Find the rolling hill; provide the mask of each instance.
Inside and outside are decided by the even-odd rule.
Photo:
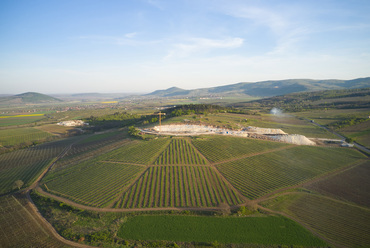
[[[222,86],[189,90],[185,90],[180,88],[174,87],[164,90],[158,90],[146,95],[146,96],[161,97],[168,97],[185,96],[190,97],[194,96],[217,95],[244,95],[264,97],[268,97],[298,92],[329,90],[352,89],[359,88],[370,87],[370,77],[365,78],[361,78],[350,80],[323,80],[301,79],[294,79],[270,81],[264,81],[252,83],[244,83],[246,82]]]
[[[24,93],[12,96],[4,97],[0,98],[0,103],[16,104],[18,103],[20,104],[29,103],[33,104],[38,103],[48,103],[61,102],[62,100],[44,94],[33,92],[26,92],[28,93]]]

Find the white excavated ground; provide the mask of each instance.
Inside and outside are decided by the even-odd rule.
[[[271,136],[271,138],[282,142],[295,144],[300,145],[315,145],[315,142],[312,141],[306,137],[302,135],[296,134],[290,134],[292,135],[286,134],[288,135],[283,135]]]
[[[154,128],[142,130],[143,132],[156,134],[171,135],[188,136],[206,134],[216,134],[227,135],[265,139],[300,145],[315,145],[315,142],[311,141],[306,137],[302,135],[294,134],[288,134],[280,129],[263,128],[255,127],[250,126],[239,130],[233,130],[211,126],[203,125],[185,124],[175,124],[171,125],[154,126]]]

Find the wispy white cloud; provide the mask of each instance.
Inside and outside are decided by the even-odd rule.
[[[136,32],[132,32],[130,33],[126,33],[124,36],[127,38],[132,38],[136,36],[137,36],[138,33]]]
[[[127,33],[121,36],[114,36],[94,35],[80,36],[76,39],[91,41],[91,42],[104,43],[117,45],[126,46],[139,46],[153,44],[160,42],[161,41],[155,40],[145,40],[145,41],[137,39],[133,39],[139,34],[137,32],[133,32],[131,33]]]
[[[237,48],[243,45],[244,39],[236,37],[236,38],[215,39],[203,38],[189,38],[184,42],[174,44],[169,52],[165,58],[165,59],[178,58],[182,58],[187,57],[195,53],[200,52],[206,52],[210,50],[217,49],[228,49]]]
[[[237,18],[241,18],[250,20],[253,24],[267,27],[275,33],[280,33],[284,31],[289,25],[289,21],[287,19],[282,13],[277,11],[271,10],[267,8],[244,5],[232,5],[227,8],[226,14]]]
[[[165,10],[164,9],[163,3],[157,0],[146,0],[147,3],[161,10]]]

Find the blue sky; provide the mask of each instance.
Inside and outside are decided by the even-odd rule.
[[[108,92],[148,92],[175,86],[186,89],[209,87],[235,83],[294,78],[333,79],[348,79],[370,76],[370,1],[365,0],[93,0],[1,0],[0,5],[0,94],[14,94],[32,91],[44,93]]]

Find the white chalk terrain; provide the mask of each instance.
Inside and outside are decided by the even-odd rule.
[[[257,134],[260,137],[264,137],[265,139],[300,145],[315,145],[315,143],[303,135],[295,134],[290,135],[279,129],[262,128],[249,126],[240,130],[233,130],[216,127],[212,126],[200,125],[195,125],[189,124],[185,125],[181,124],[179,125],[173,124],[175,125],[169,125],[155,126],[154,128],[147,130],[141,130],[148,133],[168,135],[190,136],[194,135],[209,134],[217,134],[237,136],[246,137],[256,137]]]

